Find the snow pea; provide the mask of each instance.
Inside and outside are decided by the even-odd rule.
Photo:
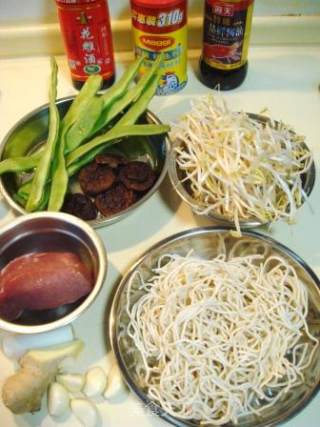
[[[51,78],[49,94],[49,125],[48,136],[44,151],[43,152],[33,177],[29,196],[26,205],[26,210],[29,212],[33,211],[37,209],[43,197],[44,188],[49,175],[52,161],[54,154],[59,132],[59,121],[60,123],[59,113],[55,102],[57,93],[57,73],[58,69],[57,64],[53,57],[51,60]]]
[[[93,129],[96,122],[101,115],[103,107],[103,101],[101,97],[94,96],[96,97],[91,98],[87,105],[87,108],[80,113],[77,120],[72,126],[69,130],[66,135],[66,144],[65,148],[66,152],[72,151],[76,148],[86,139]]]
[[[146,87],[152,80],[157,72],[157,71],[162,59],[162,55],[159,55],[148,72],[143,75],[139,80],[136,85],[131,88],[126,94],[111,105],[109,109],[103,111],[103,112],[96,124],[92,135],[109,124],[115,117],[125,110],[126,106],[127,107],[138,98]]]
[[[6,144],[3,152],[2,159],[26,156],[32,147],[40,141],[45,139],[47,137],[48,129],[48,118],[45,112],[40,112],[36,117],[32,117],[24,124],[15,129],[10,135],[9,140]]]
[[[112,109],[113,105],[117,103],[124,96],[130,84],[134,79],[142,63],[144,58],[140,57],[134,61],[132,65],[125,71],[119,81],[114,84],[108,91],[101,96],[103,100],[103,110],[101,115],[95,124],[90,136],[93,136],[110,122],[108,113],[109,109]]]
[[[105,148],[118,142],[122,138],[129,136],[133,136],[148,135],[146,136],[157,135],[167,133],[170,129],[169,125],[140,124],[142,125],[137,125],[115,126],[109,131],[102,135],[95,138],[86,144],[82,145],[67,156],[66,163],[68,167],[93,150],[99,146],[103,146]]]
[[[86,81],[78,94],[73,101],[68,110],[62,121],[62,126],[67,127],[74,123],[83,112],[87,110],[87,107],[91,99],[95,96],[99,89],[101,85],[102,81],[102,77],[99,75],[91,75]]]
[[[151,80],[144,90],[140,96],[136,101],[130,108],[120,119],[116,124],[116,126],[124,126],[131,125],[136,122],[139,117],[144,113],[148,105],[156,91],[158,85],[159,79],[158,73],[155,75],[153,75]]]
[[[46,183],[45,188],[43,192],[42,198],[38,206],[37,211],[41,211],[46,209],[48,203],[49,197],[50,188],[48,184],[49,183]],[[20,188],[17,193],[13,194],[13,199],[22,206],[25,206],[26,203],[29,195],[29,191],[21,193],[20,192]],[[30,189],[32,185],[29,185],[25,187],[29,189]],[[31,180],[30,182],[26,183],[27,184],[31,184]]]
[[[170,130],[169,126],[163,125],[135,125],[133,134],[131,132],[130,128],[145,110],[157,88],[158,82],[158,76],[154,76],[150,84],[145,89],[145,90],[139,98],[123,116],[112,128],[104,134],[95,138],[87,143],[82,145],[72,152],[67,157],[67,164],[68,166],[81,157],[86,154],[94,148],[109,141],[131,135],[147,135],[147,133],[136,133],[139,130],[135,128],[141,126],[148,127],[152,126],[158,128],[158,134],[165,133]],[[130,132],[125,136],[125,131]]]
[[[132,63],[122,75],[118,82],[117,82],[108,90],[100,97],[103,99],[104,106],[104,110],[105,109],[114,103],[115,100],[119,98],[124,94],[128,87],[135,77],[144,59],[143,57],[139,57]]]
[[[94,97],[88,104],[86,109],[79,114],[78,118],[68,132],[66,138],[66,144],[65,149],[67,153],[75,149],[87,138],[93,135],[98,131],[106,124],[103,118],[105,116],[108,109],[118,98],[122,97],[135,76],[142,62],[142,58],[139,58],[126,70],[118,82],[117,82],[104,94],[98,97]]]
[[[50,188],[50,193],[48,205],[48,210],[53,211],[59,211],[63,204],[65,194],[67,190],[68,182],[68,176],[66,168],[65,158],[64,153],[64,138],[60,138],[60,143],[57,150],[54,168],[52,174],[52,178]]]
[[[68,184],[68,174],[66,168],[65,157],[65,153],[68,135],[71,129],[75,126],[75,137],[81,133],[81,128],[85,134],[87,129],[90,124],[90,120],[95,120],[90,112],[90,109],[98,98],[95,96],[101,85],[102,77],[98,75],[92,75],[87,80],[77,96],[74,100],[64,118],[61,125],[60,137],[58,143],[55,157],[52,169],[52,176],[48,206],[48,210],[59,211],[62,207]],[[94,112],[100,114],[101,110],[98,106],[98,110],[93,109]]]
[[[28,152],[39,139],[47,138],[48,128],[48,121],[46,115],[42,115],[36,119],[32,119],[23,128],[19,129],[10,137],[10,142],[5,146],[3,158],[7,161],[4,163],[0,161],[0,174],[7,172],[19,172],[32,169],[37,166],[39,158],[36,154],[27,155]],[[72,124],[83,111],[86,111],[87,103],[98,90],[101,85],[102,79],[98,74],[93,76],[90,76],[80,92],[71,105],[62,122],[64,124]]]
[[[16,157],[8,158],[0,162],[0,175],[9,172],[21,172],[30,170],[34,168],[38,165],[40,159],[43,153],[43,149],[29,156]]]

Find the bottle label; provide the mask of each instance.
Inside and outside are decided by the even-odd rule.
[[[253,0],[240,0],[236,1],[214,0],[206,0],[205,5],[204,25],[203,34],[203,46],[202,57],[205,63],[215,68],[225,70],[230,70],[238,68],[245,64],[247,59],[253,9]]]
[[[135,54],[137,57],[144,56],[145,58],[140,69],[141,75],[152,66],[152,62],[156,59],[160,52],[164,53],[163,63],[161,65],[161,76],[159,85],[157,91],[157,95],[165,95],[177,92],[185,86],[187,81],[187,32],[186,1],[184,0],[168,6],[162,5],[157,8],[153,5],[152,7],[143,7],[131,0],[133,33],[135,48]]]
[[[76,80],[85,81],[90,74],[100,74],[105,80],[114,75],[115,70],[114,65],[112,39],[108,8],[105,0],[56,0],[60,25],[72,78]]]

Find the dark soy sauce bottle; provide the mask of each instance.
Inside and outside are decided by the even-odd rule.
[[[248,63],[247,59],[253,11],[253,0],[205,0],[203,31],[203,44],[199,67],[200,80],[207,86],[211,88],[223,90],[231,90],[241,85],[247,75]]]

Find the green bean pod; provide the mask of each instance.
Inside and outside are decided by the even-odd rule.
[[[95,96],[102,84],[102,79],[101,75],[91,75],[85,82],[80,91],[76,97],[73,101],[68,110],[62,121],[62,127],[70,127],[78,118],[83,112],[87,110],[89,104],[91,99]]]
[[[106,123],[101,119],[111,105],[124,95],[129,85],[134,78],[142,62],[142,58],[139,58],[130,66],[122,76],[119,81],[114,84],[108,91],[102,95],[93,99],[91,99],[86,108],[79,114],[77,119],[67,134],[66,138],[65,149],[67,153],[75,149],[87,138],[93,135],[103,127]]]
[[[38,165],[39,161],[43,154],[43,150],[40,151],[29,156],[17,157],[7,158],[0,162],[0,175],[10,172],[20,172],[27,171],[33,169]]]
[[[55,59],[52,57],[51,64],[51,81],[49,95],[50,102],[49,107],[49,128],[47,142],[45,148],[33,177],[29,197],[26,204],[26,210],[29,212],[36,210],[41,202],[43,196],[44,188],[50,172],[50,169],[59,133],[59,121],[60,121],[58,109],[55,103],[57,92],[57,74],[58,68]]]
[[[122,75],[120,79],[109,89],[104,93],[101,97],[103,101],[103,108],[105,109],[111,105],[113,105],[114,101],[122,96],[126,91],[128,87],[135,77],[145,57],[139,57],[132,63]]]
[[[111,121],[127,108],[130,104],[138,99],[144,90],[149,84],[152,80],[157,72],[162,59],[162,55],[159,55],[148,72],[145,73],[139,80],[136,85],[129,90],[122,98],[112,104],[109,109],[103,111],[103,112],[96,124],[94,130],[91,135],[92,135],[109,124]]]
[[[81,146],[76,150],[69,154],[66,159],[66,163],[68,167],[88,153],[92,150],[102,145],[105,148],[116,143],[118,140],[127,136],[131,136],[148,135],[146,136],[157,135],[167,133],[171,128],[167,125],[161,125],[147,124],[145,125],[137,125],[115,126],[109,131],[102,135],[95,138],[91,141]]]
[[[78,147],[90,134],[96,122],[101,115],[103,106],[103,101],[101,97],[96,96],[91,98],[87,105],[87,108],[80,113],[77,120],[75,122],[71,127],[66,134],[65,145],[66,143],[66,151],[71,151]]]
[[[98,115],[101,113],[101,108],[98,107],[93,109],[94,114],[88,113],[88,112],[98,98],[95,96],[101,85],[102,81],[102,77],[99,75],[92,75],[87,80],[77,96],[74,100],[64,118],[61,124],[61,128],[60,137],[57,145],[56,156],[52,170],[52,176],[48,206],[48,210],[57,211],[61,210],[68,184],[68,175],[66,169],[64,152],[65,152],[67,141],[67,136],[70,131],[75,125],[74,138],[78,137],[81,132],[87,133],[91,125],[90,121],[88,119],[90,115],[90,120],[96,120]],[[97,101],[97,103],[101,105],[101,101]]]

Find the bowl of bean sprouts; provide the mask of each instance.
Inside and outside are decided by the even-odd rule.
[[[169,175],[173,186],[183,201],[190,205],[195,214],[207,216],[224,225],[232,225],[238,230],[261,226],[281,219],[291,223],[295,221],[296,213],[311,193],[315,180],[315,167],[312,155],[302,135],[298,135],[290,126],[262,115],[231,111],[222,97],[218,96],[206,96],[192,103],[191,111],[185,114],[177,123],[173,124],[171,135],[173,142],[169,162]]]
[[[231,227],[208,227],[188,230],[169,237],[152,247],[131,267],[118,286],[112,304],[109,326],[111,344],[124,378],[130,388],[141,400],[148,411],[161,417],[173,425],[195,427],[209,425],[252,427],[275,426],[299,412],[316,393],[320,379],[320,281],[307,264],[289,249],[271,238],[253,231],[243,231],[241,238],[234,235]]]

